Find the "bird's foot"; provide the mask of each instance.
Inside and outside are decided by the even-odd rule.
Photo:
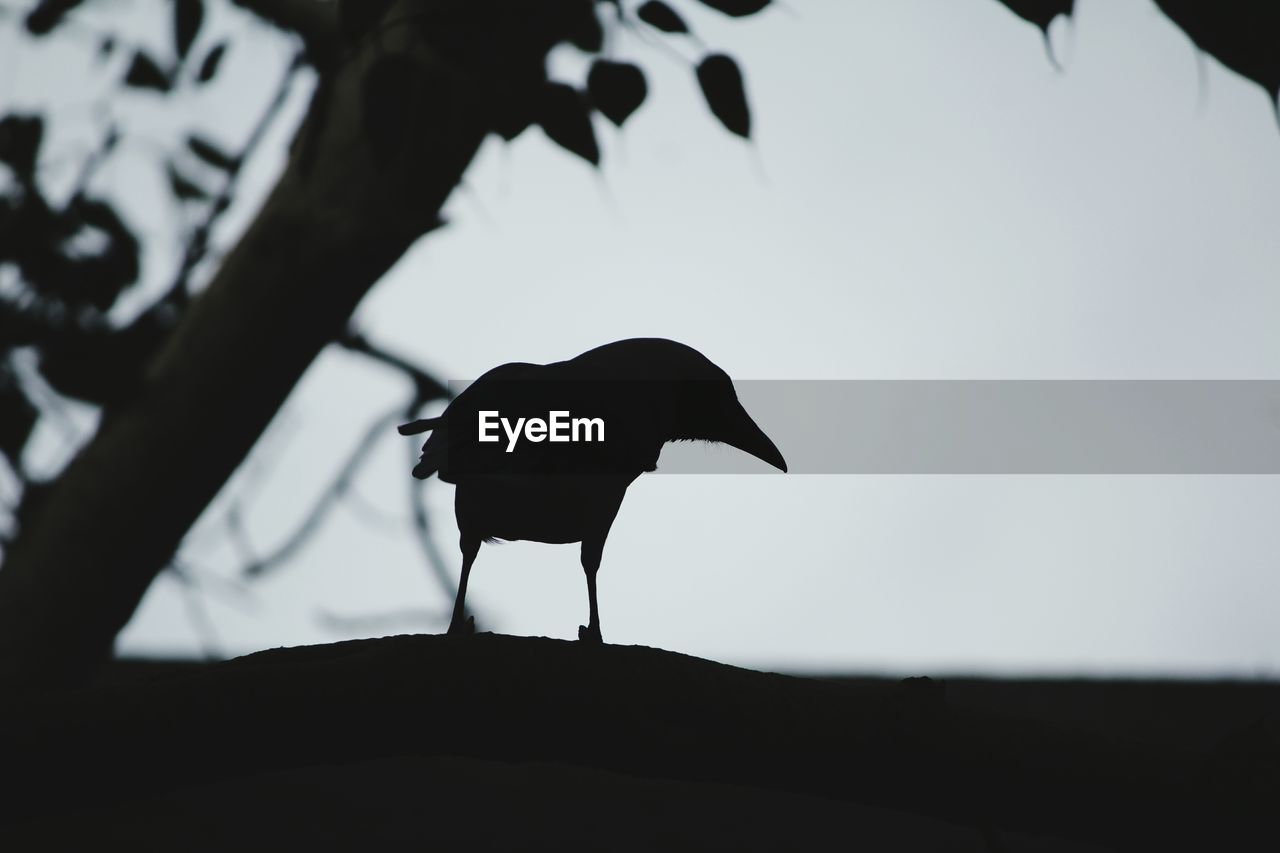
[[[475,620],[473,615],[461,621],[456,619],[452,621],[446,635],[452,637],[468,637],[475,634]]]
[[[603,642],[601,632],[598,626],[580,626],[578,634],[579,641],[600,644]]]

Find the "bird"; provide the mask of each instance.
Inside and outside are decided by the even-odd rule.
[[[439,416],[417,420],[397,427],[402,436],[430,432],[411,475],[422,480],[434,475],[455,487],[455,508],[462,565],[448,636],[474,634],[474,618],[465,613],[467,582],[482,542],[523,540],[557,544],[581,542],[580,560],[587,579],[589,623],[579,627],[579,641],[602,644],[596,581],[605,542],[628,488],[642,473],[654,471],[664,443],[694,439],[731,445],[785,472],[788,466],[781,452],[744,409],[728,374],[692,346],[661,338],[635,338],[604,344],[567,360],[543,364],[512,362],[490,369],[458,394]]]

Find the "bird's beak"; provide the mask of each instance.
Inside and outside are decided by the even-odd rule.
[[[741,405],[735,401],[733,409],[729,416],[729,428],[725,437],[721,441],[747,453],[785,472],[788,470],[786,462],[777,447],[752,419]]]

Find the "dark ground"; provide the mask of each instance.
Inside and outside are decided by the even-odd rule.
[[[119,662],[89,691],[0,699],[0,749],[6,793],[0,805],[0,850],[142,850],[621,849],[625,850],[796,849],[1019,851],[1280,849],[1280,684],[1199,682],[814,679],[751,672],[659,650],[482,635],[466,640],[411,636],[264,652],[222,664]]]

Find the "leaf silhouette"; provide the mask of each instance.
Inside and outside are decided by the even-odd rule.
[[[729,56],[722,54],[712,54],[705,57],[697,68],[697,78],[708,105],[712,112],[728,130],[746,139],[750,136],[750,111],[746,99],[743,79],[737,63]]]
[[[703,4],[723,13],[735,17],[741,17],[751,15],[760,11],[768,5],[771,0],[700,0]]]
[[[1035,25],[1047,33],[1050,24],[1060,15],[1064,14],[1069,15],[1073,13],[1074,0],[999,0],[1003,4],[1020,17]]]
[[[655,29],[665,32],[689,32],[689,24],[673,9],[661,0],[648,0],[636,10],[636,17]]]
[[[160,92],[168,92],[172,86],[171,75],[162,69],[155,60],[141,51],[135,51],[131,64],[126,74],[124,82],[128,85],[135,88],[151,89]]]
[[[1280,32],[1280,6],[1274,3],[1197,3],[1190,0],[1156,0],[1156,4],[1172,22],[1184,30],[1198,48],[1213,56],[1229,68],[1261,84],[1275,99],[1280,93],[1280,52],[1277,48],[1277,39]]]
[[[213,143],[198,135],[194,134],[187,137],[186,143],[189,150],[202,161],[216,168],[229,172],[234,172],[239,166],[239,160],[225,152]]]
[[[196,78],[199,83],[208,83],[215,77],[228,46],[226,41],[222,41],[212,48],[205,56],[201,64]]]
[[[598,60],[593,63],[587,78],[587,87],[592,104],[615,125],[620,126],[642,105],[647,93],[647,84],[642,70],[637,65],[606,60]]]
[[[29,33],[35,36],[42,36],[47,34],[60,24],[66,14],[81,4],[84,0],[41,0],[27,16],[25,26]]]
[[[600,51],[603,47],[604,31],[595,11],[595,4],[591,2],[586,2],[581,4],[578,14],[568,23],[567,40],[576,47],[586,52],[593,53]]]
[[[538,121],[549,138],[567,150],[580,156],[594,165],[599,165],[600,155],[587,105],[581,93],[572,87],[561,83],[548,82],[544,86],[539,100]]]
[[[669,33],[688,33],[689,29],[681,16],[662,0],[648,0],[638,8],[637,13],[639,19],[661,31]]]
[[[180,60],[186,57],[197,36],[203,21],[205,12],[203,0],[174,0],[174,32],[176,52]]]

